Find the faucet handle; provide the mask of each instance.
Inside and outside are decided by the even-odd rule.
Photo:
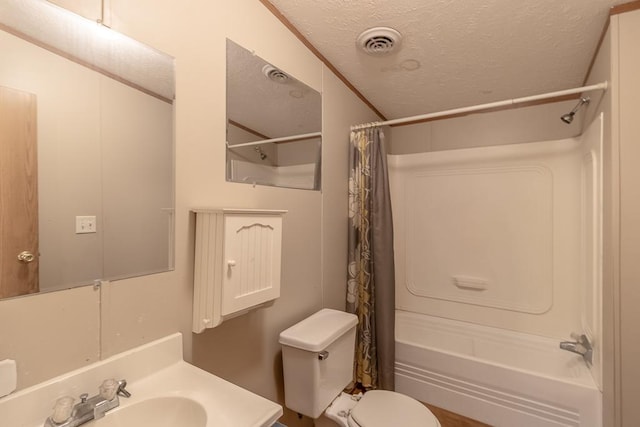
[[[58,398],[53,408],[53,413],[50,418],[53,422],[57,424],[61,424],[68,420],[71,416],[74,406],[75,399],[70,396],[63,396],[65,397]]]
[[[128,382],[124,379],[121,380],[116,383],[118,384],[117,393],[119,395],[127,398],[131,397],[131,393],[126,390],[127,383]]]
[[[100,395],[104,400],[109,401],[113,400],[116,395],[118,391],[119,383],[114,379],[105,379],[99,388]]]

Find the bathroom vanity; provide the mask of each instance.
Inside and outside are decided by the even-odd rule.
[[[0,399],[0,418],[3,426],[42,427],[51,415],[57,399],[66,396],[73,397],[78,403],[78,397],[85,393],[94,396],[105,379],[127,380],[126,389],[130,397],[120,396],[118,406],[104,413],[102,418],[85,422],[84,427],[110,427],[134,425],[152,425],[158,427],[180,426],[185,427],[268,427],[273,425],[282,414],[282,407],[275,403],[198,368],[184,361],[182,353],[182,335],[177,333],[125,352],[83,368],[68,373]]]

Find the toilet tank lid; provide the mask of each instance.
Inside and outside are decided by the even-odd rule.
[[[279,340],[280,344],[312,352],[318,352],[324,350],[338,338],[355,326],[358,322],[356,315],[332,309],[323,309],[287,329],[280,333]]]

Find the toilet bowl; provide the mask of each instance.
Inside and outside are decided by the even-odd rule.
[[[390,391],[372,390],[363,395],[352,395],[343,393],[333,401],[323,414],[326,421],[316,422],[315,427],[378,427],[403,426],[440,427],[439,421],[425,406],[416,400],[402,394]]]
[[[375,390],[354,396],[341,392],[352,380],[352,374],[355,344],[355,329],[358,321],[355,315],[331,309],[323,309],[280,333],[280,341],[283,351],[283,368],[285,383],[285,404],[289,409],[318,420],[323,415],[341,427],[387,427],[392,426],[415,427],[440,427],[438,420],[424,405],[412,398],[402,394],[390,391]]]

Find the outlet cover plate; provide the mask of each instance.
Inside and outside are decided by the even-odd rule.
[[[96,216],[76,216],[76,234],[96,233],[97,231]]]

